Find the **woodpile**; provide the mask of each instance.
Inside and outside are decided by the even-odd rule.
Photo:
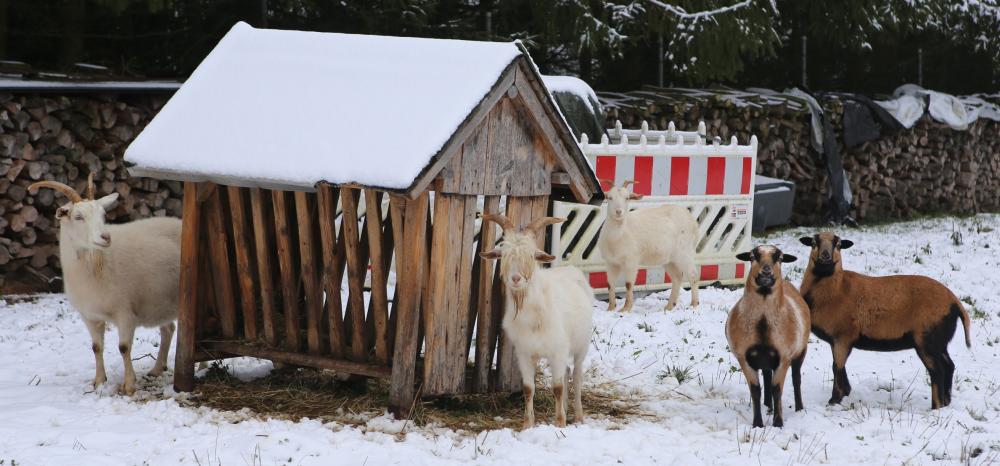
[[[117,223],[150,216],[181,216],[181,183],[129,177],[122,158],[125,148],[170,96],[166,93],[120,96],[88,94],[66,95],[0,93],[0,286],[6,279],[31,283],[38,288],[58,289],[61,285],[58,252],[58,228],[54,211],[67,201],[48,189],[29,194],[27,187],[38,180],[56,180],[67,184],[82,192],[88,175],[93,172],[98,196],[118,192],[122,199],[107,215],[108,222]]]
[[[1000,210],[1000,156],[1000,123],[980,118],[965,131],[956,131],[925,116],[915,126],[850,149],[843,149],[842,128],[843,102],[831,97],[822,102],[836,133],[853,198],[850,214],[859,221],[876,221],[911,218],[917,215],[933,213],[969,213]],[[625,128],[636,128],[646,119],[654,129],[664,129],[673,120],[678,130],[694,130],[700,120],[706,121],[708,137],[720,136],[725,142],[734,134],[743,143],[754,133],[759,139],[757,174],[789,180],[796,183],[796,197],[792,221],[803,226],[823,222],[827,212],[828,182],[825,162],[811,144],[811,116],[803,101],[792,96],[731,91],[648,88],[627,94],[601,93],[600,97],[607,113],[608,128],[618,119]]]

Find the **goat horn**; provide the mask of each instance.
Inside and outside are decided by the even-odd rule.
[[[94,193],[95,189],[93,182],[94,174],[92,171],[88,176],[86,194],[88,200],[94,200]]]
[[[601,184],[605,183],[609,184],[613,189],[614,186],[614,180],[604,179],[606,178],[600,178],[599,181]]]
[[[632,184],[639,184],[638,181],[634,180],[626,180],[625,182],[624,180],[622,187],[625,188]]]
[[[526,226],[524,228],[525,230],[529,230],[536,233],[542,231],[545,227],[549,225],[561,223],[566,221],[566,218],[556,217],[542,217],[534,220]]]
[[[76,203],[84,201],[79,194],[71,187],[63,183],[54,181],[41,181],[33,184],[28,187],[28,191],[34,191],[40,188],[47,187],[63,193],[71,202]]]
[[[497,223],[505,232],[514,230],[515,226],[511,220],[504,215],[500,214],[486,214],[482,216],[482,221],[491,221]]]

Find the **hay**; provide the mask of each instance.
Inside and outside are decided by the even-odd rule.
[[[363,425],[370,419],[384,414],[388,403],[389,382],[375,379],[340,381],[333,372],[308,369],[277,370],[264,377],[245,382],[231,375],[222,366],[214,365],[196,386],[196,390],[184,403],[193,406],[204,406],[223,411],[250,413],[255,417],[296,421],[306,418],[352,425]],[[408,424],[416,427],[435,426],[475,434],[487,430],[506,428],[519,429],[523,418],[523,397],[519,394],[495,394],[472,394],[418,401],[415,405]],[[642,397],[636,393],[626,394],[618,393],[613,384],[608,382],[594,386],[585,386],[583,393],[584,410],[588,419],[604,419],[620,422],[639,417],[654,418],[641,409]],[[536,422],[551,423],[554,418],[554,398],[547,384],[538,383],[535,398]],[[572,423],[571,406],[569,418]]]

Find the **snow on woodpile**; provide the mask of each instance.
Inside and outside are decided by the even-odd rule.
[[[578,97],[581,101],[585,102],[591,111],[596,113],[600,106],[597,96],[593,89],[584,81],[578,78],[571,76],[558,76],[544,75],[542,77],[545,85],[551,93],[555,94],[560,93],[565,93],[572,94]]]
[[[126,151],[126,161],[134,164],[133,175],[200,181],[207,180],[229,184],[311,189],[317,182],[350,183],[389,189],[407,188],[495,84],[506,67],[522,53],[515,43],[482,42],[256,29],[240,21],[230,30],[168,103]]]

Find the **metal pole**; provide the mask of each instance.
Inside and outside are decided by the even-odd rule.
[[[923,88],[923,59],[922,48],[918,48],[917,67],[918,67],[917,80],[919,86]]]
[[[486,13],[486,30],[487,36],[488,38],[492,38],[492,12],[488,11]]]
[[[803,88],[808,88],[807,73],[807,38],[804,34],[801,38],[802,52],[802,73],[801,84]]]
[[[663,35],[661,31],[658,40],[658,86],[663,87],[664,85],[664,58],[663,39]]]

